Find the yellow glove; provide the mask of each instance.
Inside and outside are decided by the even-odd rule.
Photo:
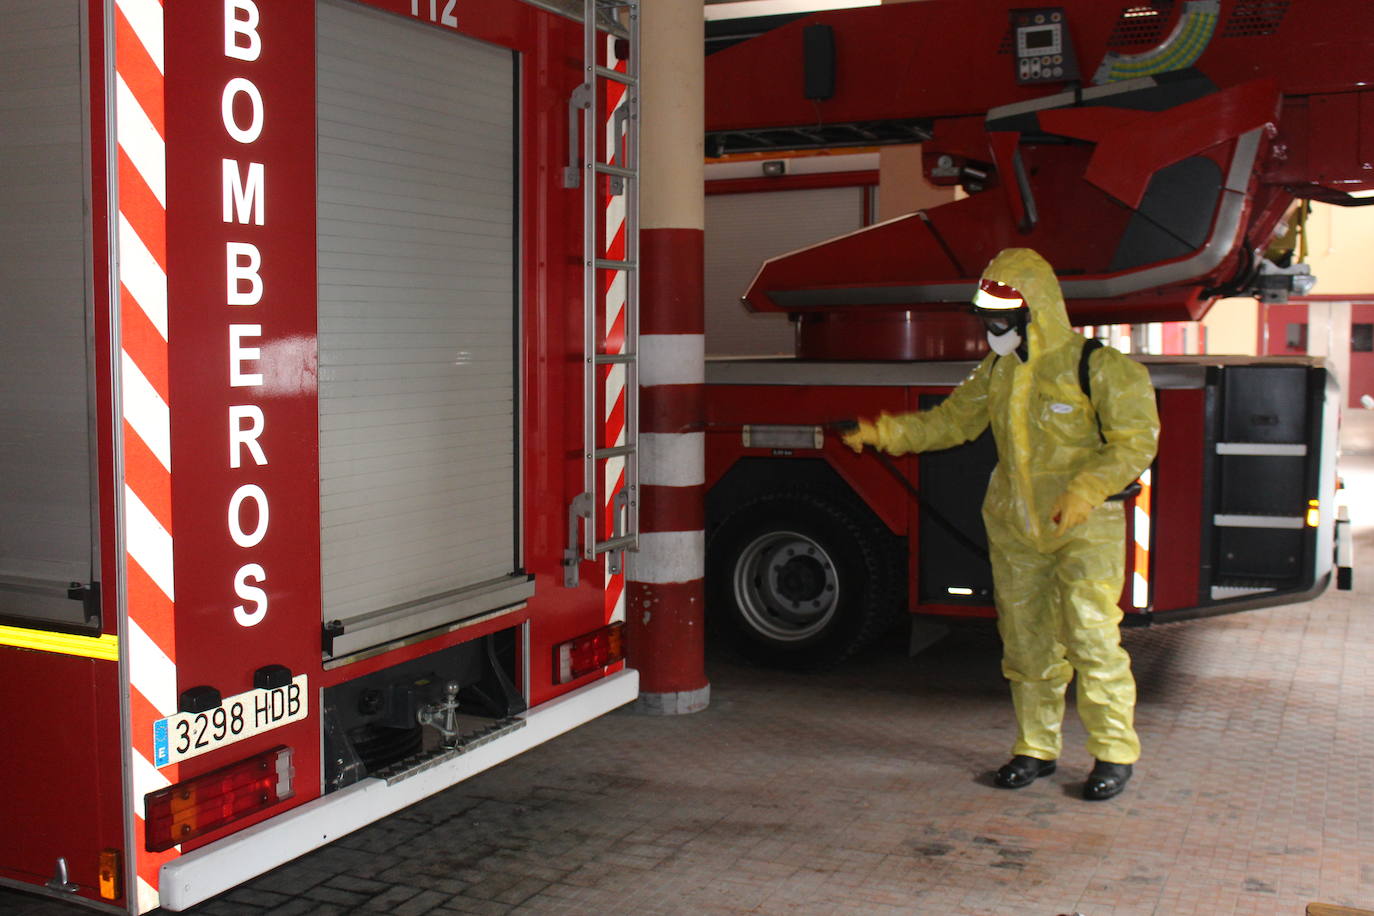
[[[878,445],[878,434],[876,425],[872,421],[859,419],[856,428],[842,436],[842,442],[856,453],[862,453],[864,445]]]
[[[1052,520],[1057,523],[1055,533],[1058,537],[1063,535],[1070,529],[1086,521],[1094,507],[1088,500],[1071,491],[1065,490],[1057,499],[1052,510]]]

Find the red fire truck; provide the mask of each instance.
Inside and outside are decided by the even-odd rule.
[[[748,309],[788,314],[795,329],[795,358],[711,361],[707,367],[708,605],[716,626],[756,659],[804,667],[847,657],[905,612],[932,618],[992,616],[991,581],[979,508],[995,454],[988,436],[958,449],[898,459],[854,455],[840,444],[834,425],[854,417],[927,408],[948,393],[986,352],[982,329],[965,311],[981,268],[1003,247],[1034,247],[1058,269],[1072,320],[1081,326],[1198,319],[1218,296],[1255,295],[1274,301],[1311,286],[1307,267],[1269,249],[1303,199],[1358,206],[1374,184],[1373,8],[1356,1],[1311,6],[1255,0],[1158,0],[1108,5],[1089,0],[1036,9],[993,0],[933,0],[811,15],[718,51],[707,60],[707,149],[719,156],[920,142],[926,181],[963,188],[967,196],[766,260],[744,295]],[[1339,398],[1331,374],[1318,360],[1198,358],[1146,359],[1157,390],[1163,428],[1158,458],[1129,509],[1128,580],[1121,600],[1130,624],[1162,622],[1307,599],[1349,573],[1347,525],[1338,519],[1336,462]]]
[[[7,108],[0,186],[4,330],[0,342],[0,660],[6,776],[0,811],[0,881],[120,912],[184,908],[636,698],[638,675],[622,661],[623,552],[636,544],[628,494],[635,484],[633,253],[638,172],[634,116],[638,24],[633,2],[568,10],[511,0],[326,0],[163,3],[158,0],[24,0],[8,6],[0,47],[0,81]]]

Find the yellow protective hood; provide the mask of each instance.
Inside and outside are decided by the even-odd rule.
[[[1017,289],[1024,298],[1030,313],[1027,329],[1027,349],[1029,360],[1034,361],[1043,353],[1064,345],[1076,336],[1070,326],[1060,285],[1050,264],[1034,250],[1026,248],[1009,248],[1002,251],[991,260],[981,276]]]

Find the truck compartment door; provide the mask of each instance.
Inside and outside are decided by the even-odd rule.
[[[516,248],[516,70],[513,52],[358,5],[330,0],[318,6],[318,204],[320,485],[323,613],[335,657],[520,601],[533,591],[520,559]]]
[[[0,365],[4,370],[0,388],[0,623],[98,631],[97,605],[81,601],[94,580],[93,477],[89,303],[92,295],[87,249],[86,180],[80,4],[22,3],[33,11],[0,34],[0,92],[6,100],[5,126],[0,138],[0,314]],[[143,392],[132,379],[127,394],[136,398]]]
[[[119,645],[112,620],[102,620],[95,582],[98,576],[95,461],[90,188],[83,19],[87,5],[76,0],[19,0],[5,5],[6,27],[0,30],[0,94],[5,110],[0,135],[0,411],[0,665],[6,693],[0,699],[0,736],[4,736],[5,780],[0,795],[0,879],[88,904],[102,899],[102,856],[118,858],[123,849]],[[120,900],[118,866],[106,873],[104,903]],[[152,388],[128,378],[125,394],[135,402]]]
[[[986,430],[979,438],[956,448],[924,453],[919,456],[920,488],[925,499],[947,523],[957,528],[966,538],[983,547],[983,554],[977,553],[965,542],[952,534],[923,506],[920,510],[920,549],[917,603],[990,605],[992,601],[993,587],[991,570],[986,553],[986,534],[981,515],[981,509],[990,475],[997,462],[996,448],[990,430]],[[943,400],[944,396],[926,395],[920,398],[921,410],[931,409]]]
[[[1326,370],[1299,365],[1218,367],[1219,383],[1208,386],[1213,440],[1207,456],[1209,515],[1205,520],[1203,595],[1198,596],[1202,603],[1312,588],[1318,579],[1317,542],[1330,543],[1329,524],[1321,524],[1321,512],[1334,513],[1335,506],[1321,506],[1322,473],[1325,447]]]

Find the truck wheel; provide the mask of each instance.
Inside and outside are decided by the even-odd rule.
[[[895,619],[903,604],[905,577],[899,543],[865,507],[837,493],[790,489],[760,496],[738,507],[711,535],[707,560],[708,612],[716,632],[749,660],[774,667],[824,668],[842,661],[873,640]]]

